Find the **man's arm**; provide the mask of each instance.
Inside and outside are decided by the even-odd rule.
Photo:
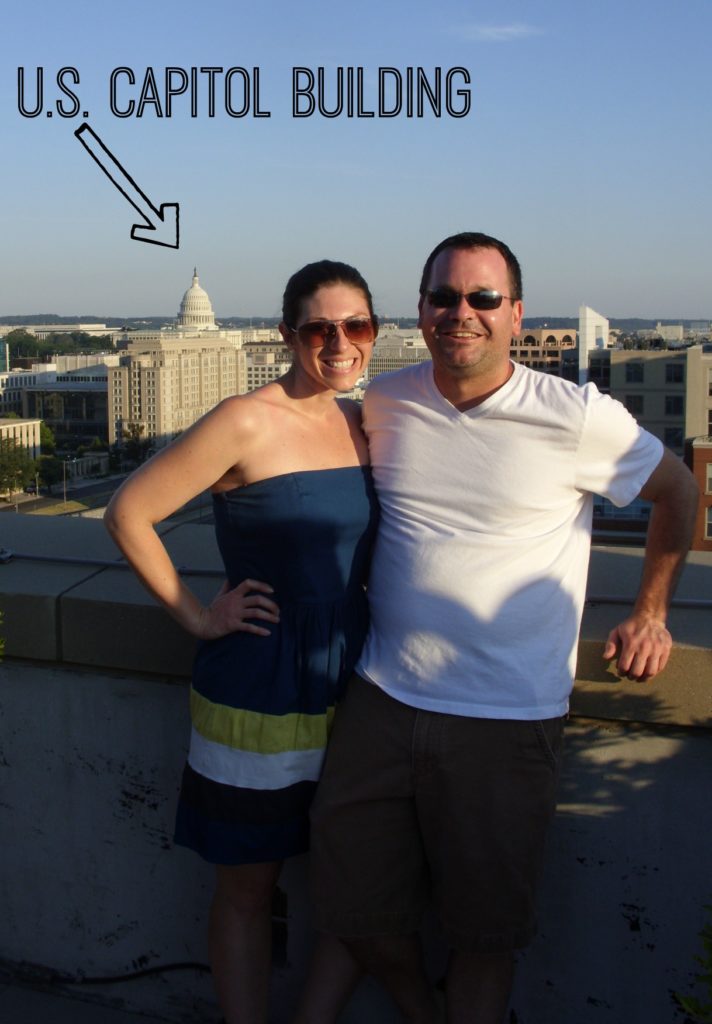
[[[698,487],[691,473],[680,459],[665,449],[662,459],[640,492],[640,497],[653,503],[647,535],[645,559],[640,587],[631,615],[612,630],[608,637],[603,657],[608,660],[616,658],[620,674],[636,680],[650,679],[664,668],[668,660],[673,640],[666,626],[667,612],[691,542],[698,501]]]

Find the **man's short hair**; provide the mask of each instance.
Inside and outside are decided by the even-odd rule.
[[[420,284],[420,296],[423,297],[427,291],[431,272],[434,261],[441,252],[447,249],[470,249],[495,248],[503,257],[507,265],[510,282],[511,298],[519,301],[523,295],[521,268],[518,260],[506,244],[491,236],[478,232],[462,232],[445,239],[436,246],[426,260]]]

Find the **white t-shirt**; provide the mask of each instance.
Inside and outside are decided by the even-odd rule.
[[[357,671],[400,701],[424,709],[475,717],[537,719],[565,714],[572,684],[589,557],[593,493],[604,495],[621,507],[635,498],[661,459],[661,442],[640,428],[624,407],[589,384],[583,388],[515,363],[511,379],[483,403],[462,413],[443,397],[435,385],[431,361],[375,378],[364,399],[364,421],[382,513],[368,587],[372,624]]]

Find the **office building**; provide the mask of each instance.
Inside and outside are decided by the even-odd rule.
[[[4,417],[11,413],[21,416],[24,414],[23,393],[29,387],[56,380],[56,369],[54,365],[37,364],[30,370],[14,370],[6,372],[0,372],[0,418]]]
[[[13,440],[27,450],[28,455],[34,460],[40,456],[40,419],[18,419],[12,418],[10,419],[0,419],[0,441]]]
[[[291,354],[287,346],[267,343],[246,347],[243,351],[245,359],[246,391],[249,392],[283,376],[291,367]]]
[[[374,348],[366,375],[366,381],[371,380],[380,373],[392,371],[430,359],[430,353],[418,328],[406,329],[398,328],[393,324],[383,324],[380,329],[376,344]]]
[[[79,442],[86,444],[97,438],[103,443],[108,443],[108,413],[107,390],[109,368],[103,364],[95,364],[76,370],[54,374],[54,380],[46,381],[25,387],[23,393],[23,406],[24,414],[44,421],[52,431],[58,446],[72,448]]]
[[[695,477],[700,490],[700,500],[693,535],[692,550],[712,552],[712,433],[706,436],[697,437],[687,442],[685,448],[685,461]]]
[[[712,434],[712,351],[697,345],[684,350],[613,350],[610,354],[610,393],[625,405],[640,423],[679,455],[683,454],[685,440]]]
[[[65,334],[80,332],[93,337],[108,337],[112,342],[118,331],[114,328],[109,328],[105,323],[87,322],[76,322],[68,323],[44,324],[28,323],[0,324],[0,336],[6,335],[13,331],[20,330],[25,331],[40,340],[45,340],[53,334]]]
[[[121,442],[129,430],[138,429],[140,435],[157,447],[166,444],[224,398],[247,391],[247,357],[242,349],[243,331],[222,329],[216,322],[209,296],[201,286],[195,268],[190,288],[183,295],[175,325],[159,331],[126,332],[118,337],[119,365],[108,368],[108,435],[110,443]]]
[[[514,361],[534,369],[558,376],[565,376],[565,362],[573,363],[575,359],[577,332],[571,329],[523,328],[520,335],[512,339],[510,355]]]
[[[590,354],[598,350],[606,349],[609,345],[609,321],[590,307],[582,305],[579,310],[578,351],[579,379],[580,384],[586,383],[588,379],[588,370]]]
[[[658,321],[655,328],[655,335],[668,342],[675,342],[682,343],[685,331],[682,324],[674,325],[665,325]]]

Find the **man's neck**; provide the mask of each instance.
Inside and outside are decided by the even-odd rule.
[[[514,371],[514,364],[509,360],[502,374],[485,378],[476,376],[459,378],[441,372],[435,365],[433,371],[436,386],[445,399],[462,412],[466,411],[481,404],[499,390],[511,377]]]

